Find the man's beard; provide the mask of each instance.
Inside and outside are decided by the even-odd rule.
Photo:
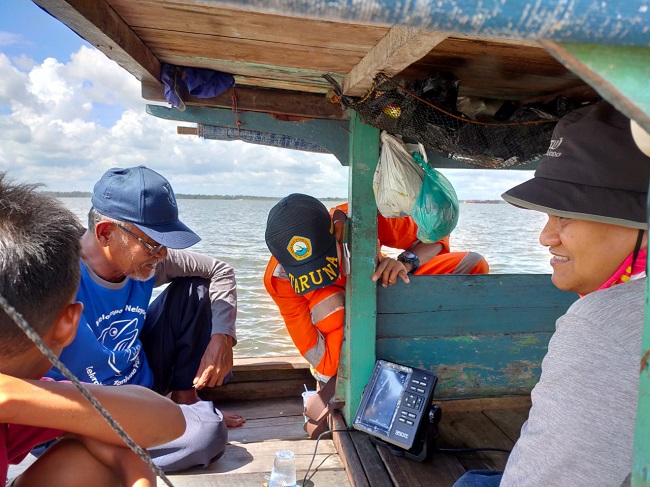
[[[128,277],[136,281],[143,281],[141,282],[147,281],[154,277],[155,273],[155,266],[162,260],[156,260],[154,263],[150,262],[142,266],[139,271],[131,274]]]

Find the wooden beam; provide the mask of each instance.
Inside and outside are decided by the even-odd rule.
[[[196,127],[177,126],[177,134],[182,135],[191,135],[195,136],[199,134],[198,133],[197,127]]]
[[[238,110],[290,115],[311,118],[337,120],[346,120],[350,118],[339,104],[330,103],[324,94],[303,93],[288,90],[266,89],[258,89],[237,86],[235,90]],[[216,97],[210,98],[198,98],[184,94],[183,98],[187,106],[210,108],[233,108],[232,89],[228,91]],[[163,86],[157,83],[142,83],[142,97],[146,100],[166,103]]]
[[[650,47],[602,45],[570,43],[560,43],[544,40],[540,42],[544,48],[567,68],[579,76],[602,96],[629,118],[633,119],[646,130],[650,132],[650,97],[647,87],[647,81],[650,77]]]
[[[142,82],[158,83],[160,78],[160,62],[151,51],[105,0],[32,0],[38,5],[125,69]]]
[[[372,85],[373,79],[378,72],[382,72],[389,76],[395,75],[426,55],[449,36],[446,32],[427,31],[406,27],[393,27],[365,57],[348,73],[343,82],[342,88],[345,95],[354,96],[363,96]]]

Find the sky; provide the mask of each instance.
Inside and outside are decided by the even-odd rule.
[[[341,166],[334,156],[261,146],[237,141],[218,141],[177,134],[176,129],[180,122],[162,120],[146,114],[138,80],[29,0],[1,0],[0,5],[0,169],[16,181],[43,184],[50,191],[91,191],[94,184],[108,168],[145,165],[159,172],[169,180],[176,193],[223,195],[241,195],[281,197],[293,192],[302,192],[318,197],[347,197],[348,168]],[[532,171],[495,171],[471,169],[467,170],[442,170],[456,190],[459,199],[499,199],[502,192],[532,176]]]

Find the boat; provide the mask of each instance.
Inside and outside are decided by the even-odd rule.
[[[647,0],[627,0],[617,2],[526,0],[482,2],[367,0],[330,1],[270,0],[32,0],[139,80],[150,115],[179,122],[179,134],[239,139],[332,153],[349,169],[352,269],[346,293],[346,331],[335,397],[343,406],[331,415],[331,437],[317,443],[304,436],[301,395],[304,385],[314,386],[305,361],[299,357],[236,360],[234,382],[203,395],[248,417],[245,427],[232,431],[226,456],[208,468],[169,476],[174,485],[261,485],[268,480],[275,451],[286,447],[296,452],[299,481],[306,473],[309,485],[348,485],[357,487],[450,486],[468,468],[503,469],[508,453],[493,451],[451,455],[438,451],[417,462],[350,429],[378,359],[434,373],[438,380],[433,401],[443,410],[436,447],[511,449],[530,408],[530,392],[539,377],[541,363],[556,320],[577,297],[555,289],[547,275],[422,276],[384,290],[371,282],[376,233],[376,210],[371,180],[379,157],[379,130],[360,115],[362,104],[436,73],[453,73],[459,83],[458,94],[470,103],[532,105],[567,99],[582,104],[603,97],[650,132],[650,101],[645,84],[650,77],[650,6]],[[213,70],[234,75],[235,87],[207,99],[180,87],[185,110],[169,105],[160,77],[165,65]],[[642,368],[632,486],[650,485],[650,373]],[[478,156],[471,165],[462,157],[445,157],[428,148],[429,161],[437,168],[491,168],[495,171],[535,168],[536,161],[487,161]],[[387,102],[381,107],[387,121],[400,119],[403,108]],[[644,352],[647,361],[650,343],[646,337]]]

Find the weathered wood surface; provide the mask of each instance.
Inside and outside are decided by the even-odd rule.
[[[338,441],[335,435],[334,442],[347,469],[353,486],[392,487],[451,487],[457,479],[470,469],[503,469],[507,460],[508,452],[452,452],[434,451],[426,461],[420,463],[403,457],[393,455],[386,447],[373,444],[365,433],[352,432],[340,434]],[[485,398],[468,400],[434,401],[442,407],[442,417],[439,427],[440,433],[434,444],[434,448],[501,448],[510,450],[518,437],[520,429],[527,417],[530,404],[530,396],[516,396],[500,398]],[[337,428],[346,427],[340,414],[334,423]]]
[[[218,387],[206,388],[199,391],[199,395],[202,399],[215,401],[220,405],[226,402],[242,401],[246,404],[251,401],[253,410],[257,410],[256,400],[264,400],[270,397],[277,398],[300,398],[305,386],[310,390],[314,390],[316,385],[315,380],[310,372],[308,362],[300,355],[252,358],[239,358],[235,360],[233,370],[233,377],[228,383]],[[285,404],[282,400],[279,404]]]
[[[314,485],[346,487],[350,485],[344,466],[339,457],[331,439],[321,439],[314,458],[316,442],[308,438],[302,427],[304,422],[302,400],[300,393],[292,397],[278,398],[269,393],[265,399],[233,401],[223,401],[216,404],[222,409],[236,412],[246,417],[246,422],[242,427],[229,429],[229,443],[223,457],[205,469],[196,469],[170,474],[169,478],[176,487],[231,486],[261,487],[263,483],[268,482],[276,450],[287,449],[293,451],[296,459],[297,478],[300,484],[313,457],[314,459],[309,476]],[[241,364],[242,368],[257,368],[251,359],[248,364]],[[300,366],[300,362],[296,361],[295,365]],[[158,486],[164,485],[159,481]]]
[[[409,285],[398,284],[389,288],[377,287],[377,323],[376,354],[377,358],[432,371],[438,376],[437,397],[464,397],[493,396],[505,394],[528,394],[538,380],[541,369],[541,361],[546,352],[549,339],[555,328],[555,322],[577,298],[576,294],[561,292],[552,285],[548,275],[482,275],[478,276],[413,276]]]

